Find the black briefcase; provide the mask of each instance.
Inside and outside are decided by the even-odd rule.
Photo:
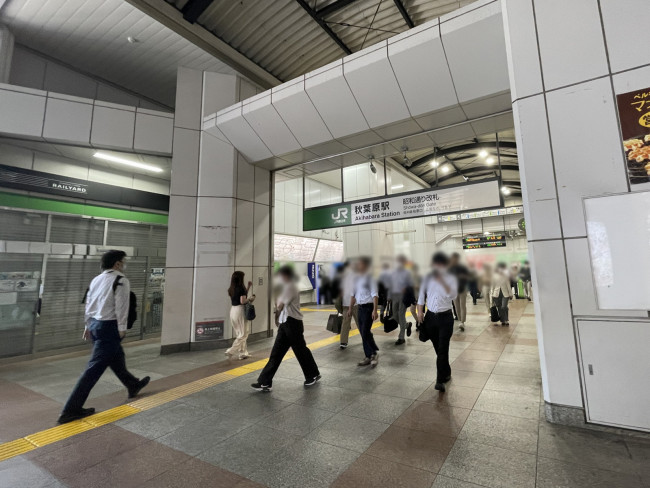
[[[501,319],[500,318],[497,307],[496,306],[492,306],[490,309],[491,322],[497,322]]]
[[[335,334],[340,334],[343,320],[343,316],[338,314],[333,314],[329,315],[327,325],[327,330]]]

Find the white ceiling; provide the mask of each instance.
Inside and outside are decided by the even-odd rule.
[[[106,80],[169,106],[174,107],[177,66],[181,66],[229,74],[236,73],[233,69],[171,30],[122,0],[8,0],[0,11],[0,23],[7,25],[18,42],[87,73]],[[132,44],[126,41],[129,36],[137,38],[139,42]]]
[[[12,165],[22,166],[25,164],[18,164],[9,160],[15,153],[11,148],[21,148],[53,157],[50,159],[54,162],[68,163],[112,170],[121,174],[137,174],[168,181],[171,177],[171,158],[106,150],[101,150],[101,152],[133,161],[153,165],[164,170],[159,173],[153,172],[100,159],[93,156],[97,149],[92,148],[50,143],[40,141],[0,138],[0,151],[5,155],[0,160]],[[22,157],[20,163],[23,163]]]

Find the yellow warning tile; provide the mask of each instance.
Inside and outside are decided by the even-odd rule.
[[[122,405],[90,416],[83,419],[83,421],[88,423],[95,427],[97,427],[108,424],[132,415],[141,411],[141,410],[130,405]]]
[[[21,438],[13,441],[0,444],[0,462],[10,458],[23,454],[37,448],[36,446],[23,438]]]
[[[247,374],[251,373],[253,371],[244,367],[239,367],[229,370],[228,369],[228,374],[237,377]]]
[[[75,421],[48,429],[25,437],[30,442],[39,447],[41,447],[78,434],[90,430],[95,427],[89,423],[79,420],[80,421]]]

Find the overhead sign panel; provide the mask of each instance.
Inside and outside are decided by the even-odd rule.
[[[500,183],[498,178],[477,182],[433,189],[426,189],[352,202],[305,209],[303,215],[303,231],[340,227],[445,214],[455,214],[471,210],[501,207],[503,203],[499,189]]]
[[[463,249],[480,249],[487,248],[506,247],[506,236],[503,234],[490,234],[488,235],[472,235],[463,237]]]

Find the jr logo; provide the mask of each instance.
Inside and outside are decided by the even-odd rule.
[[[335,220],[347,219],[348,217],[348,209],[346,208],[337,208],[338,212],[337,215],[331,214],[332,219]]]

